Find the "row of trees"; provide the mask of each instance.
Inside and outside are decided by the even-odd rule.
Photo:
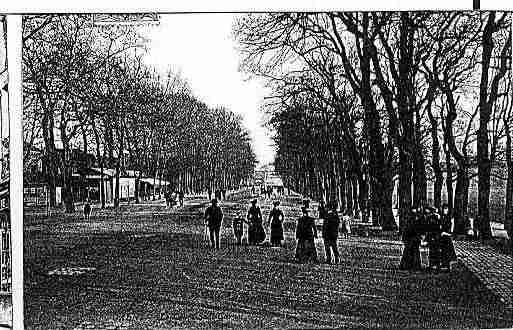
[[[89,17],[80,15],[62,16],[25,16],[23,36],[24,128],[25,160],[26,170],[39,160],[35,151],[39,148],[46,163],[46,178],[53,204],[57,184],[62,184],[63,199],[67,212],[74,211],[72,188],[73,151],[78,148],[86,154],[93,154],[102,174],[108,168],[115,169],[114,190],[114,204],[118,207],[120,196],[120,176],[131,170],[139,171],[136,186],[143,175],[170,181],[174,187],[187,193],[203,191],[209,187],[233,187],[252,175],[256,161],[247,131],[243,128],[241,118],[224,108],[211,108],[193,96],[186,82],[176,74],[170,73],[163,77],[144,64],[145,42],[134,26],[95,26]],[[99,187],[103,207],[106,200],[103,182]],[[139,200],[137,187],[135,200]]]
[[[507,13],[483,12],[377,12],[333,13],[283,13],[243,16],[234,25],[234,34],[239,44],[242,68],[250,74],[266,78],[274,92],[266,106],[278,149],[275,166],[291,187],[314,198],[337,199],[345,212],[361,214],[366,220],[371,213],[374,223],[386,229],[396,229],[392,211],[394,187],[397,191],[400,226],[409,209],[428,203],[428,191],[432,191],[434,206],[439,207],[445,199],[455,218],[457,232],[463,232],[468,212],[470,182],[476,175],[478,182],[478,208],[476,224],[483,238],[490,237],[490,191],[492,175],[507,180],[504,218],[511,234],[513,180],[511,150],[512,99],[511,94],[511,15]]]

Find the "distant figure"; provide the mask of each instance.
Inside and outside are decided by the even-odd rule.
[[[216,198],[211,201],[211,206],[208,207],[205,212],[205,222],[208,227],[210,236],[211,247],[215,249],[220,249],[220,245],[219,236],[221,226],[223,218],[223,214],[221,209],[218,205]]]
[[[426,207],[424,210],[424,214],[426,225],[426,239],[429,252],[428,258],[429,262],[428,269],[431,270],[440,270],[441,255],[440,246],[441,231],[441,227],[439,219],[439,215],[436,213],[434,208],[430,207]]]
[[[212,200],[212,190],[209,186],[207,192],[208,190],[208,199],[211,200]]]
[[[267,189],[267,197],[270,199],[272,196],[273,190],[272,186],[268,186]]]
[[[166,208],[169,208],[171,203],[171,193],[168,189],[164,194],[164,197],[166,201]]]
[[[347,238],[350,233],[350,223],[351,217],[349,213],[349,211],[347,211],[342,217],[340,232],[343,236],[345,238]]]
[[[418,226],[421,219],[420,215],[414,206],[411,210],[409,215],[406,219],[402,235],[402,240],[404,243],[404,248],[400,264],[400,269],[405,270],[421,270],[420,247],[421,239],[419,230]]]
[[[214,194],[215,197],[213,197],[219,201],[222,200],[221,192],[220,189],[216,189],[214,193]]]
[[[301,208],[302,212],[302,216],[298,219],[296,229],[296,239],[298,240],[296,250],[296,260],[301,263],[313,262],[317,262],[317,255],[314,238],[317,238],[317,231],[314,219],[308,215],[309,211],[307,207],[304,206]]]
[[[89,221],[91,212],[91,206],[89,202],[89,199],[87,199],[84,204],[83,208],[84,218],[85,221]]]
[[[255,192],[255,187],[253,184],[251,191],[253,196],[254,194],[255,196],[256,190]]]
[[[457,258],[452,240],[451,234],[453,230],[453,225],[451,217],[449,213],[449,207],[447,203],[442,206],[442,212],[440,222],[441,226],[440,245],[441,269],[449,272],[451,269],[451,262],[457,260]]]
[[[181,207],[183,207],[184,203],[184,195],[183,191],[179,191],[178,194],[179,202]]]
[[[283,228],[284,216],[283,212],[279,209],[280,201],[276,201],[272,204],[274,206],[269,215],[268,221],[270,224],[270,242],[272,246],[276,247],[280,247],[284,238]]]
[[[322,233],[324,244],[326,259],[326,264],[331,264],[331,253],[333,252],[335,265],[339,263],[339,253],[337,245],[338,234],[339,230],[340,220],[337,210],[338,204],[334,201],[329,202],[329,212],[325,213],[323,218]]]
[[[247,215],[247,219],[249,224],[248,231],[248,243],[251,245],[262,243],[265,239],[265,233],[264,229],[262,225],[263,220],[260,208],[256,205],[258,201],[255,199],[251,201],[251,206],[248,211]]]
[[[223,188],[221,188],[220,193],[222,197],[222,200],[225,200],[226,198],[226,190]]]

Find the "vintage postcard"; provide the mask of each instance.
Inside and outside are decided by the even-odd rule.
[[[513,324],[511,295],[513,283],[511,244],[513,212],[512,12],[470,1],[462,10],[240,10],[217,12],[177,11],[26,13],[2,16],[0,51],[0,280],[0,327],[34,329],[203,329],[390,328],[397,329],[510,328]]]

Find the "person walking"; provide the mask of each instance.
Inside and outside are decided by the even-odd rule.
[[[212,190],[209,186],[207,189],[208,197],[209,200],[212,200]]]
[[[441,266],[441,270],[444,270],[448,272],[451,270],[451,262],[457,260],[457,258],[454,247],[452,239],[453,225],[450,213],[448,204],[442,204],[442,212],[440,222],[441,227],[440,242],[440,250]]]
[[[296,259],[299,263],[316,262],[318,261],[314,238],[315,240],[318,237],[314,219],[308,215],[310,210],[304,206],[301,208],[302,216],[298,218],[297,222],[296,231],[297,246],[295,255]]]
[[[402,235],[402,240],[404,244],[404,248],[399,268],[402,270],[421,270],[420,247],[421,239],[419,230],[418,225],[419,227],[420,216],[416,207],[411,209],[410,214],[406,218]]]
[[[331,255],[333,251],[334,260],[335,264],[338,264],[340,260],[340,257],[338,249],[337,242],[339,232],[340,220],[337,210],[338,206],[335,201],[331,201],[328,206],[329,210],[324,215],[322,229],[322,235],[324,243],[325,252],[326,258],[326,263],[330,265],[332,260]]]
[[[279,209],[280,201],[276,201],[272,204],[274,206],[269,215],[268,221],[270,225],[270,242],[273,247],[280,247],[284,238],[283,228],[284,216],[283,212]]]
[[[223,218],[223,214],[221,209],[218,205],[217,199],[213,199],[211,202],[211,206],[208,207],[205,212],[205,222],[209,230],[210,241],[211,243],[211,247],[215,249],[220,249],[220,243],[219,236],[222,222]]]
[[[263,220],[260,208],[257,205],[257,200],[255,199],[251,201],[251,206],[248,211],[247,216],[247,220],[249,224],[248,231],[248,243],[251,245],[262,243],[265,239],[265,233],[264,229],[262,225]]]

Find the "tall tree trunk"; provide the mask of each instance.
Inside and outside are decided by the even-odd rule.
[[[457,171],[456,186],[454,196],[454,222],[455,220],[454,232],[458,234],[464,234],[466,226],[468,225],[467,221],[468,203],[468,197],[470,181],[468,173],[468,167],[464,164],[460,164]]]
[[[367,222],[369,221],[368,216],[369,216],[368,211],[368,186],[367,179],[366,181],[364,175],[361,174],[357,176],[358,184],[358,200],[359,208],[361,212],[362,220],[362,222]]]
[[[360,217],[360,210],[358,200],[358,181],[355,175],[353,175],[355,174],[351,175],[352,197],[354,209],[354,211],[353,213],[355,218],[359,219]]]
[[[99,189],[100,193],[99,199],[100,197],[101,209],[105,208],[105,202],[104,179],[104,167],[105,145],[104,148],[103,157],[100,150],[100,140],[98,132],[94,122],[94,121],[93,117],[91,120],[92,128],[96,144],[96,157],[98,161],[100,169],[100,185]]]
[[[399,146],[399,156],[401,169],[399,175],[399,186],[400,196],[399,201],[401,214],[405,214],[406,210],[410,210],[412,203],[413,163],[415,157],[414,152],[414,134],[413,111],[409,106],[410,105],[408,96],[412,92],[410,89],[410,72],[412,65],[412,54],[409,48],[410,28],[410,20],[408,12],[401,12],[400,17],[399,54],[398,73],[397,104],[399,119],[403,128],[403,133],[402,142]]]
[[[371,203],[373,218],[373,225],[379,225],[388,224],[388,220],[383,218],[384,210],[387,206],[384,204],[385,198],[384,194],[385,190],[386,174],[384,148],[382,141],[380,123],[378,111],[372,94],[371,77],[371,52],[372,42],[369,37],[368,31],[369,25],[369,13],[363,13],[362,23],[363,31],[363,42],[362,55],[360,59],[361,81],[361,91],[360,96],[364,111],[365,130],[367,138],[369,150],[369,169],[371,189]]]
[[[62,163],[63,167],[62,176],[62,181],[63,185],[62,190],[62,194],[66,213],[72,213],[75,211],[74,200],[72,185],[72,170],[70,156],[71,158],[69,143],[65,134],[63,131],[66,128],[61,128],[61,139],[63,144]]]
[[[427,193],[427,183],[425,163],[424,157],[421,150],[417,150],[415,153],[414,164],[414,184],[413,195],[414,205],[426,205]]]
[[[42,122],[42,130],[46,153],[45,157],[46,167],[46,178],[48,186],[48,194],[49,204],[51,208],[56,206],[56,179],[57,174],[56,157],[54,135],[53,131],[54,125],[53,112],[48,112],[43,115]]]
[[[416,119],[414,127],[415,127],[415,131],[414,135],[415,139],[413,166],[414,175],[413,178],[413,200],[415,205],[426,205],[427,195],[427,184],[426,169],[425,160],[422,148],[421,125],[421,119],[418,107],[415,110],[415,115]],[[411,104],[410,106],[412,107],[416,106]]]
[[[489,212],[490,182],[491,168],[491,163],[489,155],[489,149],[488,124],[490,120],[492,105],[488,99],[489,71],[490,63],[493,50],[493,34],[495,27],[495,12],[490,12],[483,32],[482,41],[481,81],[480,86],[479,121],[479,126],[477,134],[477,151],[478,173],[478,207],[477,226],[481,239],[490,239],[492,235],[491,230]]]
[[[447,202],[449,210],[449,213],[452,217],[453,213],[454,197],[453,183],[453,179],[452,177],[453,175],[451,157],[449,150],[445,147],[445,153],[446,175],[446,182]]]
[[[440,164],[440,145],[438,137],[438,123],[436,118],[432,115],[430,103],[428,106],[428,114],[430,122],[430,129],[432,144],[432,166],[434,174],[433,202],[435,207],[441,210],[441,202],[443,182],[443,173]]]
[[[353,196],[353,188],[349,173],[346,174],[347,178],[345,181],[346,183],[346,189],[345,187],[346,193],[346,209],[345,207],[346,212],[344,212],[352,217],[354,215]]]
[[[510,240],[513,240],[513,177],[513,161],[512,148],[513,140],[509,126],[510,125],[505,125],[506,129],[506,153],[507,173],[506,196],[506,205],[505,209],[504,220],[505,228],[508,234]]]

